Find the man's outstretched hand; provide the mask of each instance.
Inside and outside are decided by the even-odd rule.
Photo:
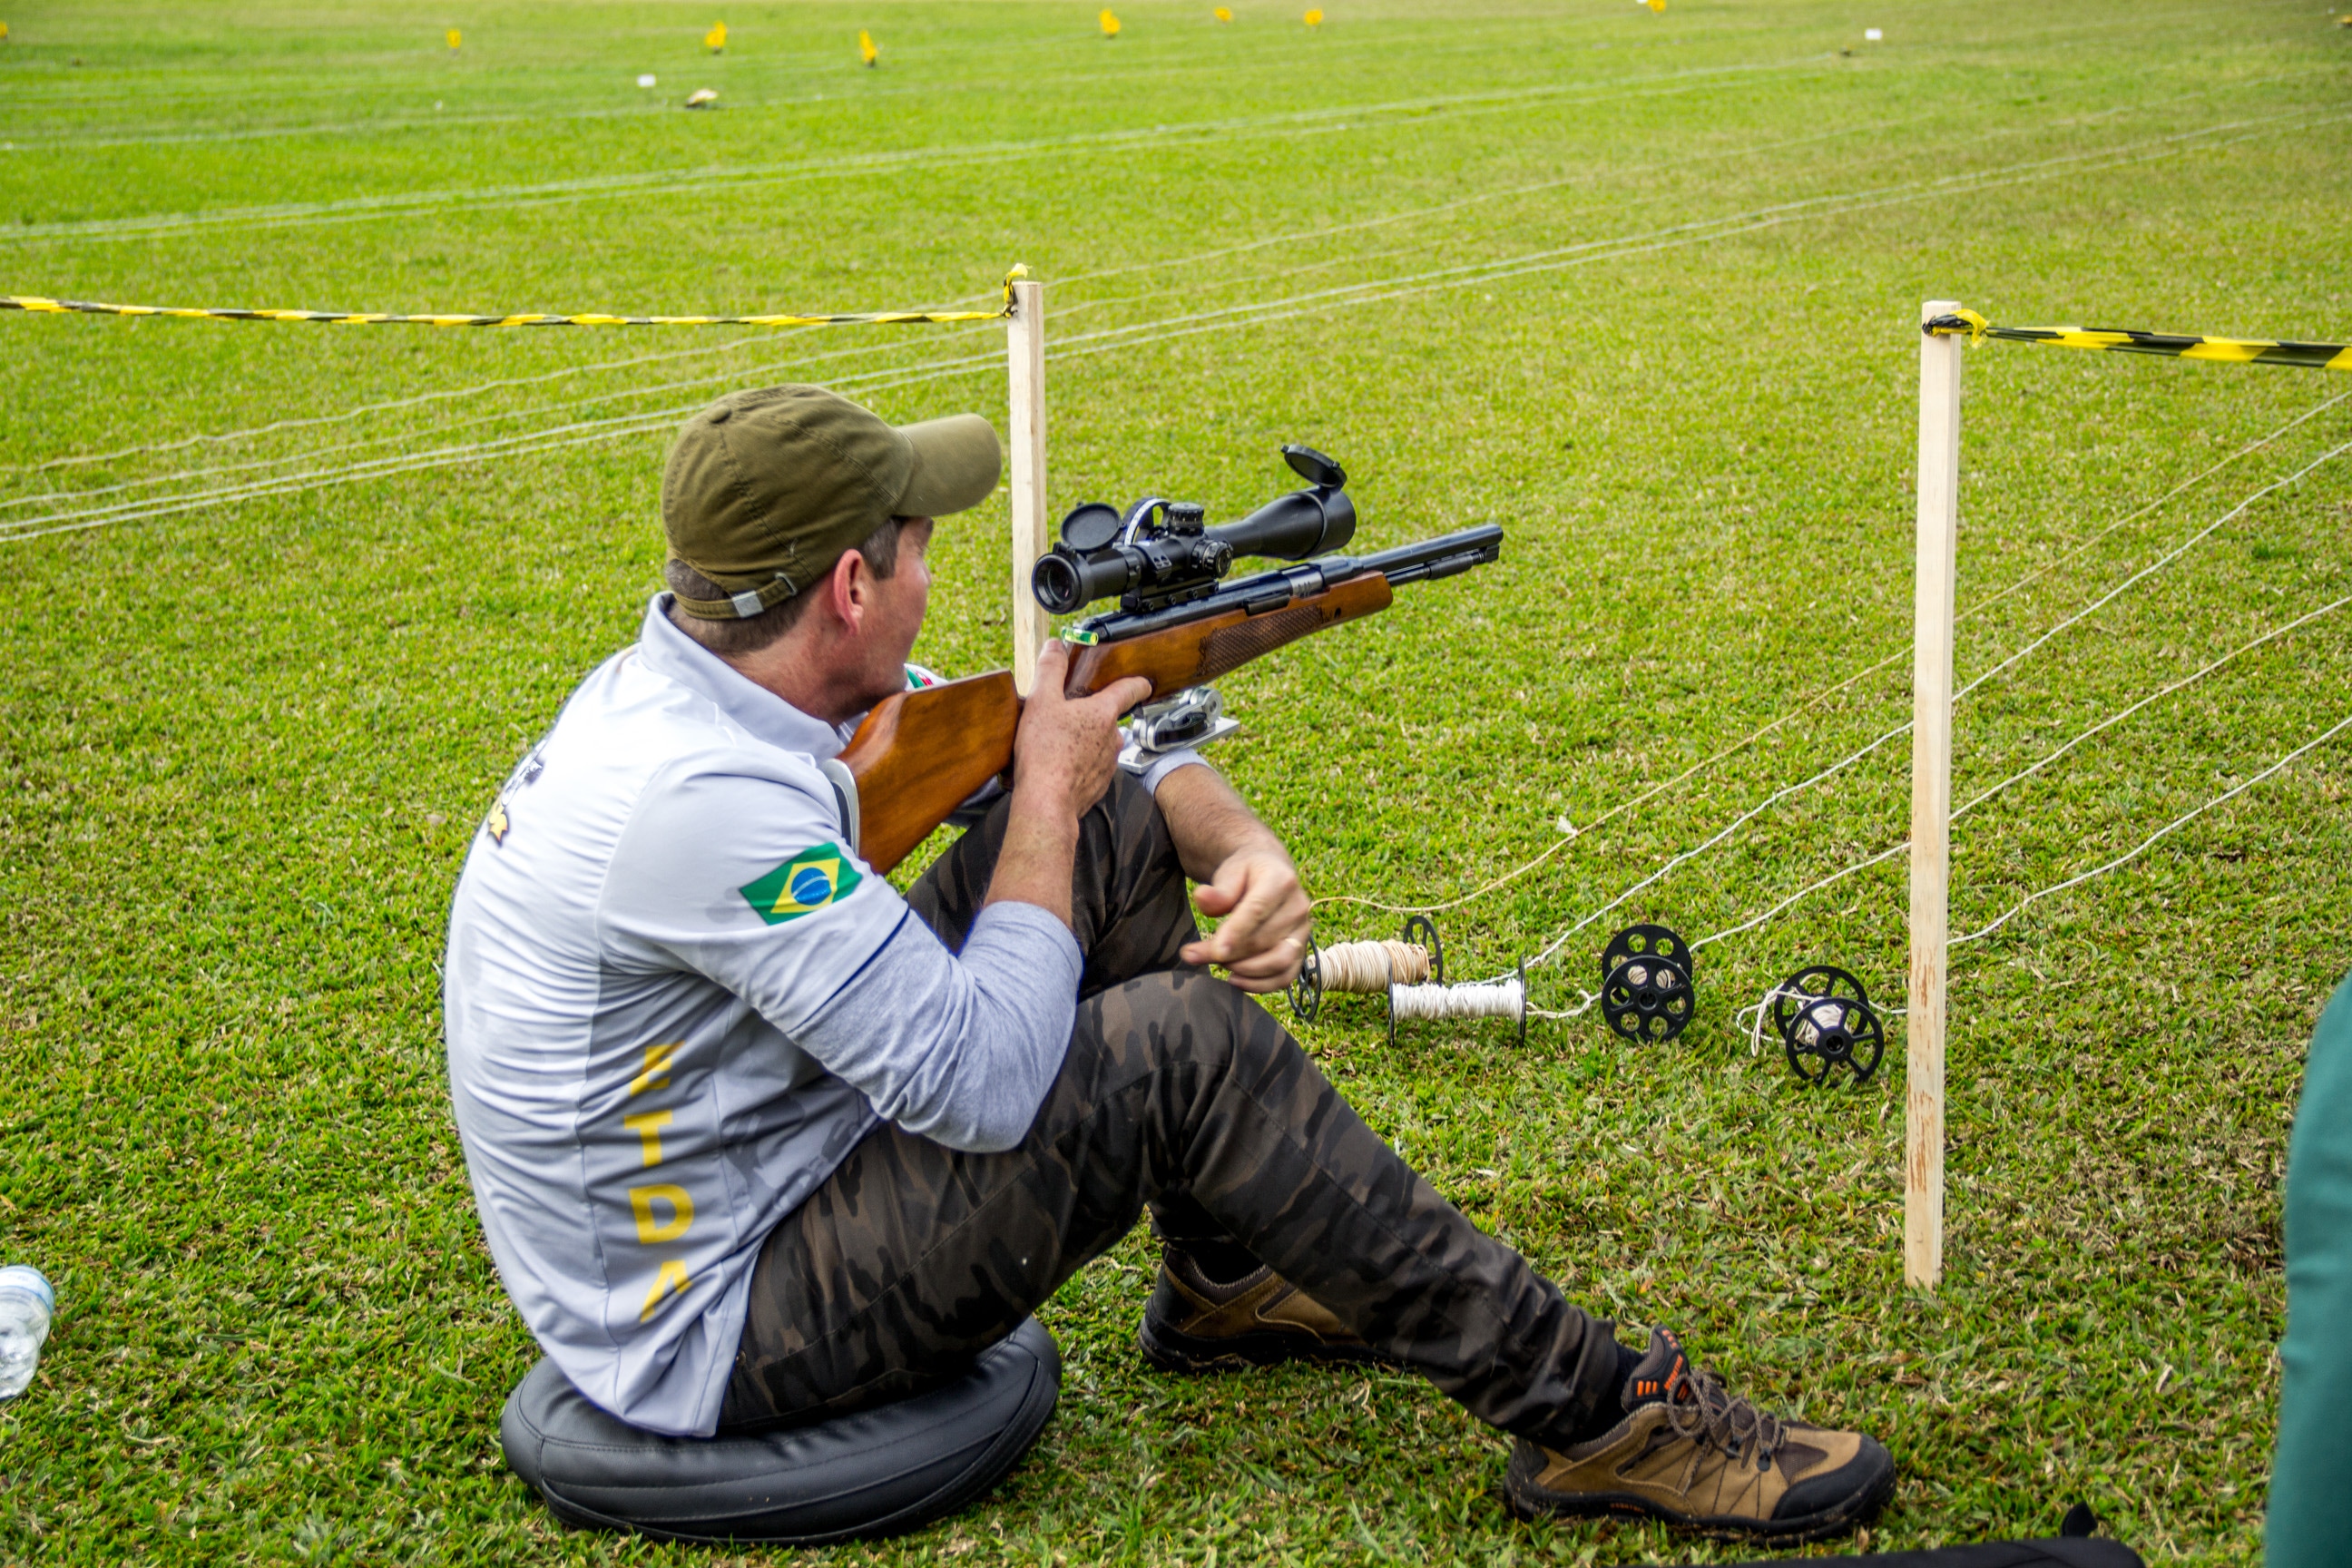
[[[1289,856],[1268,833],[1266,842],[1244,845],[1220,863],[1213,880],[1195,889],[1194,900],[1202,913],[1222,921],[1211,936],[1185,947],[1180,955],[1186,963],[1221,965],[1237,989],[1261,994],[1282,990],[1296,977],[1303,960],[1311,923],[1311,906]]]
[[[1261,994],[1281,990],[1294,979],[1304,958],[1311,927],[1311,908],[1294,863],[1279,841],[1213,768],[1187,766],[1165,775],[1156,795],[1186,872],[1198,883],[1193,898],[1202,913],[1223,921],[1213,935],[1186,946],[1180,955],[1186,963],[1222,966],[1237,988]]]

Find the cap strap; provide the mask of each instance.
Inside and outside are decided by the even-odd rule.
[[[688,613],[698,618],[710,620],[748,619],[755,617],[799,591],[795,585],[783,573],[777,573],[773,580],[759,588],[739,592],[720,599],[698,599],[673,592],[673,600]]]

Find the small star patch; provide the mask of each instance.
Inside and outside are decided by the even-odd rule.
[[[500,798],[495,805],[486,822],[486,827],[494,843],[501,845],[510,827],[510,822],[504,800]]]

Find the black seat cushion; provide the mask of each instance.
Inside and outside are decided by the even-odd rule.
[[[501,1439],[509,1465],[539,1489],[556,1516],[575,1525],[626,1529],[671,1539],[810,1544],[911,1530],[971,1503],[1007,1474],[1044,1427],[1057,1402],[1061,1363],[1052,1336],[1033,1318],[980,1356],[968,1373],[911,1399],[812,1425],[761,1434],[700,1439],[667,1437],[629,1426],[588,1402],[551,1362],[541,1361],[508,1398],[501,1422]]]

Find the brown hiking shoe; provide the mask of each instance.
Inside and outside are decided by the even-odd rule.
[[[1138,1333],[1146,1359],[1166,1371],[1198,1373],[1278,1363],[1288,1361],[1381,1362],[1386,1359],[1345,1328],[1332,1313],[1263,1266],[1230,1283],[1212,1281],[1188,1254],[1172,1245],[1164,1248],[1160,1267]]]
[[[1659,1329],[1621,1392],[1624,1417],[1602,1435],[1561,1452],[1520,1438],[1507,1472],[1506,1491],[1513,1510],[1522,1517],[1625,1512],[1646,1514],[1712,1534],[1805,1542],[1844,1532],[1874,1514],[1892,1489],[1895,1471],[1886,1449],[1864,1434],[1824,1429],[1774,1417],[1729,1394],[1712,1375],[1690,1367],[1674,1336]]]

